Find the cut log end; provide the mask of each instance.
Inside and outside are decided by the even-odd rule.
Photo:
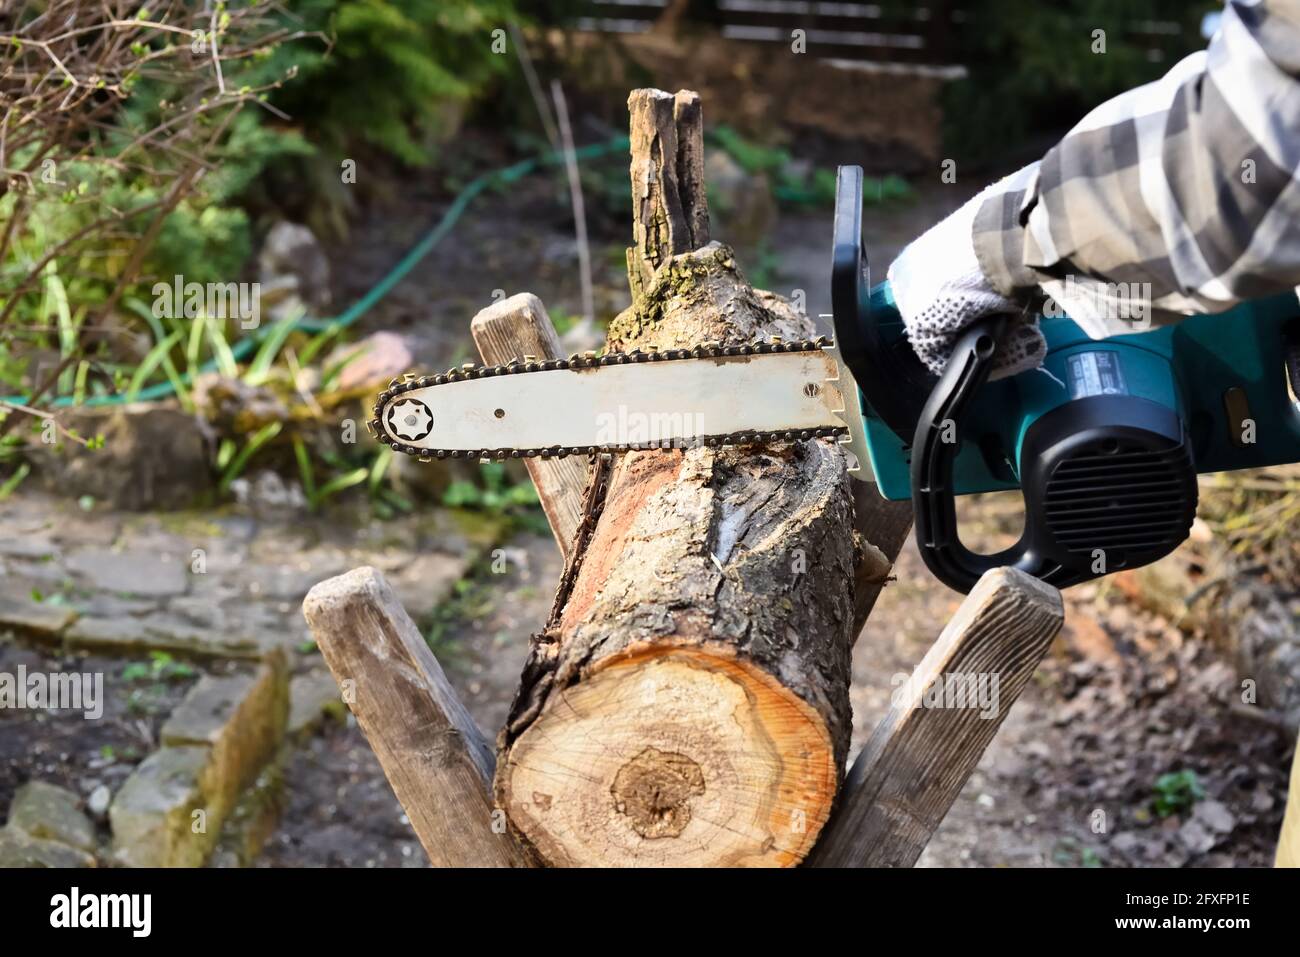
[[[552,697],[542,715],[518,738],[497,778],[498,799],[513,824],[546,860],[561,866],[792,866],[807,854],[828,817],[838,780],[832,738],[821,715],[780,683],[721,644],[680,645],[661,641],[635,646],[601,661],[583,681]]]

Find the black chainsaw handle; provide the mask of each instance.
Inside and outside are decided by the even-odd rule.
[[[988,569],[1012,566],[1038,578],[1055,579],[1061,571],[1059,565],[1031,547],[1037,537],[1035,517],[1026,513],[1024,532],[1015,546],[989,556],[969,551],[960,541],[955,505],[954,465],[961,442],[963,419],[974,396],[988,378],[997,346],[1009,317],[995,316],[977,321],[962,335],[917,421],[912,445],[911,486],[917,543],[921,556],[932,573],[947,585],[963,593],[968,592]]]
[[[918,359],[902,329],[902,320],[892,302],[873,302],[863,243],[862,167],[847,165],[838,167],[832,259],[831,293],[835,340],[840,354],[853,375],[868,406],[904,443],[909,439],[925,398],[932,389],[934,377]]]

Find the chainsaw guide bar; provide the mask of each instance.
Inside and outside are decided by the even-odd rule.
[[[688,349],[576,355],[563,359],[517,359],[506,365],[477,366],[470,363],[435,376],[404,375],[378,396],[368,428],[376,439],[396,451],[424,460],[449,459],[564,458],[568,456],[653,449],[781,443],[828,437],[846,445],[851,441],[848,423],[857,407],[857,388],[842,365],[828,338],[814,340],[784,341],[777,339],[742,345],[707,344]],[[637,435],[638,417],[663,419],[669,434]],[[692,418],[700,423],[710,414],[726,423],[727,430],[689,429]],[[511,445],[491,442],[492,433],[529,439]],[[695,364],[703,359],[712,367],[697,381]],[[853,411],[845,414],[846,391]],[[562,439],[558,442],[539,441],[542,437]]]

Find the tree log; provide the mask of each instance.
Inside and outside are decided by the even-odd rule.
[[[376,755],[433,866],[444,867],[532,866],[532,860],[503,826],[495,826],[489,788],[494,762],[492,750],[460,701],[416,626],[412,623],[381,574],[371,567],[362,567],[315,585],[304,600],[304,615],[329,668]]]
[[[520,835],[551,865],[795,865],[808,853],[830,812],[850,741],[849,656],[856,631],[854,581],[882,581],[893,557],[859,542],[853,527],[853,498],[841,448],[826,440],[782,446],[637,452],[594,467],[583,524],[548,626],[535,640],[499,748],[496,797]],[[745,343],[775,335],[796,339],[814,334],[812,324],[781,298],[748,286],[727,247],[707,242],[707,203],[692,158],[700,155],[702,124],[695,94],[636,91],[629,100],[636,244],[627,254],[633,305],[610,324],[610,350],[684,347],[706,341]]]

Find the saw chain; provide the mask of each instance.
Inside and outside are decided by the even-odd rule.
[[[388,389],[379,395],[373,409],[374,418],[367,422],[368,431],[379,441],[394,450],[426,462],[436,459],[503,460],[509,458],[556,458],[612,452],[705,446],[720,447],[753,444],[776,444],[816,438],[840,439],[850,431],[845,426],[828,426],[802,430],[743,431],[706,436],[609,445],[554,446],[529,448],[430,449],[411,446],[392,437],[382,424],[407,392],[469,380],[561,370],[582,370],[636,363],[655,363],[818,351],[834,348],[825,336],[809,340],[784,341],[778,338],[738,346],[708,343],[685,349],[620,352],[598,355],[594,352],[573,355],[566,359],[537,359],[529,356],[499,365],[464,364],[442,374],[417,377],[413,372],[392,380]]]

